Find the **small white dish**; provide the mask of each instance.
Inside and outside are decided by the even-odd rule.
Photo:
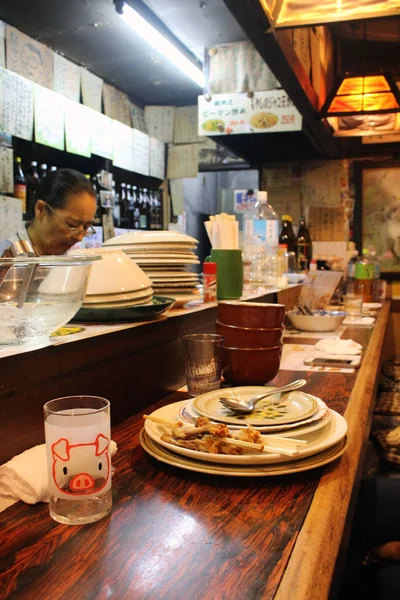
[[[108,246],[130,244],[144,244],[166,242],[164,243],[178,242],[182,242],[198,244],[198,240],[188,235],[173,231],[160,231],[156,232],[152,231],[135,231],[123,235],[108,239],[103,245]]]
[[[135,300],[152,295],[153,291],[152,287],[148,287],[141,290],[134,292],[130,292],[118,294],[91,295],[85,297],[84,304],[93,304],[115,302],[127,302],[131,300]]]

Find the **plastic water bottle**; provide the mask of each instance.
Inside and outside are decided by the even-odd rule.
[[[380,265],[375,250],[370,250],[370,261],[374,268],[373,292],[373,301],[379,301],[380,297]]]
[[[245,240],[251,240],[255,235],[264,246],[268,254],[276,253],[279,242],[279,217],[268,202],[268,196],[266,191],[257,191],[257,202],[245,213]],[[258,245],[254,241],[252,245]]]
[[[355,279],[354,292],[363,295],[363,302],[372,302],[373,300],[374,267],[369,258],[369,252],[367,249],[363,249],[361,257],[357,260],[355,268]]]

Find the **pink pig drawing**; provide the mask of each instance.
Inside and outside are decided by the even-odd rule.
[[[100,433],[93,443],[71,445],[66,438],[60,439],[51,446],[53,460],[52,471],[54,483],[60,492],[69,495],[83,495],[97,492],[104,488],[108,481],[110,469],[109,448],[109,439]]]

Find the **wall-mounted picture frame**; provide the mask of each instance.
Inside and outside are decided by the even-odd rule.
[[[357,248],[360,252],[364,248],[375,250],[379,260],[382,276],[386,279],[400,279],[400,160],[389,160],[385,161],[364,161],[355,163],[355,183],[356,199],[354,217],[354,232]]]

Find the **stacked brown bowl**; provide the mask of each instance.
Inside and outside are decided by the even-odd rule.
[[[218,303],[218,319],[216,323],[216,333],[225,337],[224,346],[223,374],[226,381],[236,385],[259,385],[264,384],[273,379],[279,371],[282,350],[283,324],[285,313],[285,305],[275,304],[230,301]]]

